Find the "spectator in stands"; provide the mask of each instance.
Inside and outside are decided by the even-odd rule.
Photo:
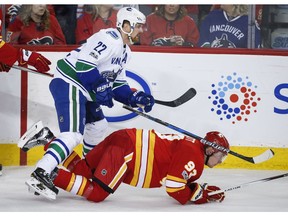
[[[187,15],[191,17],[194,21],[197,26],[198,26],[198,22],[199,18],[198,19],[199,13],[199,9],[198,5],[185,5],[185,7],[187,11]]]
[[[187,11],[187,15],[191,17],[194,21],[197,26],[198,24],[199,7],[198,5],[184,5]],[[146,15],[146,16],[153,12],[157,9],[157,5],[139,5],[139,7],[140,11]],[[150,13],[148,14],[147,15],[148,11],[150,11]],[[144,11],[144,12],[142,11],[143,9]],[[146,13],[146,14],[144,13],[145,11]]]
[[[77,18],[76,19],[77,14],[77,10],[78,6],[76,5],[62,5],[56,4],[58,5],[53,5],[53,8],[55,12],[55,15],[60,25],[66,40],[66,43],[69,44],[75,44],[75,35],[74,33],[76,28]]]
[[[155,11],[155,5],[141,4],[138,5],[140,11],[147,17],[147,16]]]
[[[261,26],[262,19],[263,5],[255,5],[255,17],[259,25]],[[217,5],[212,5],[210,9],[210,11],[217,9],[221,9],[221,5],[215,4]]]
[[[18,14],[21,9],[22,5],[23,4],[6,4],[5,7],[5,12],[6,10],[5,17],[5,29],[6,29],[11,21],[15,19],[15,18]],[[54,15],[55,16],[54,10],[52,5],[47,5],[47,9],[49,10],[50,14]]]
[[[195,23],[192,18],[187,15],[187,11],[184,5],[159,5],[154,13],[147,16],[147,30],[141,36],[140,41],[141,45],[166,46],[184,46],[193,47],[197,45],[199,37],[199,32],[197,27]]]
[[[15,44],[38,45],[65,45],[66,43],[65,37],[59,24],[55,16],[51,15],[50,14],[45,4],[33,5],[22,5],[21,9],[15,19],[10,22],[7,29],[7,35],[6,39],[8,43]]]
[[[211,11],[212,5],[206,4],[204,5],[198,5],[199,12],[198,17],[198,29],[200,29],[201,24],[204,19]]]
[[[225,48],[247,48],[248,36],[248,5],[230,5],[227,4],[223,5],[222,4],[220,9],[214,9],[206,16],[201,24],[200,31],[200,35],[199,46],[202,47]],[[255,20],[255,48],[261,48],[260,29],[258,24]]]
[[[85,42],[87,38],[88,38],[95,33],[102,29],[110,28],[111,27],[115,28],[116,26],[116,20],[117,10],[113,9],[114,5],[110,5],[106,4],[108,5],[84,5],[83,10],[83,15],[78,18],[77,21],[77,25],[75,33],[76,37],[76,42],[77,44],[81,44]]]

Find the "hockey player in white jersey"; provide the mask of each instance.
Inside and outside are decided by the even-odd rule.
[[[134,8],[128,7],[124,7],[118,11],[117,18],[117,28],[110,28],[101,30],[90,37],[85,44],[69,53],[65,58],[58,61],[54,77],[49,87],[54,100],[57,113],[60,132],[59,136],[52,140],[43,158],[36,163],[36,168],[31,177],[26,183],[31,190],[52,199],[59,193],[50,178],[50,174],[56,166],[60,164],[83,139],[84,144],[83,151],[83,157],[96,145],[101,141],[108,126],[102,111],[101,106],[113,107],[113,99],[130,106],[135,107],[140,106],[144,108],[145,112],[150,112],[154,103],[154,97],[142,91],[137,91],[133,92],[126,81],[125,70],[125,66],[129,61],[131,53],[129,46],[143,31],[143,26],[147,18],[141,12]]]

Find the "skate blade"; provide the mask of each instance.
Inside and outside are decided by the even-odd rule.
[[[44,185],[36,179],[32,177],[30,179],[25,182],[25,183],[28,187],[28,191],[30,192],[34,192],[35,195],[35,192],[38,196],[38,194],[50,200],[56,200],[56,193],[51,190]]]
[[[36,192],[29,186],[28,187],[28,192],[34,194],[35,196],[39,196],[40,194]]]
[[[23,148],[26,143],[38,133],[43,129],[43,125],[42,121],[38,121],[38,122],[31,126],[19,140],[18,142],[18,146],[19,148]]]

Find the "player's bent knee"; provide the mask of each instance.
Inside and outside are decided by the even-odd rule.
[[[87,200],[95,202],[100,202],[106,199],[109,195],[109,193],[107,192],[101,187],[96,183],[94,182],[92,182],[93,188],[90,193],[87,197]]]

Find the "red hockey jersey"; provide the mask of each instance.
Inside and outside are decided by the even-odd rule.
[[[199,32],[197,27],[195,23],[192,18],[187,15],[181,19],[178,19],[174,21],[169,21],[162,17],[154,13],[148,16],[147,15],[147,19],[146,26],[147,24],[147,29],[140,37],[140,41],[141,45],[151,45],[154,40],[165,38],[170,38],[171,36],[178,35],[182,36],[183,39],[186,44],[189,43],[193,45],[191,46],[196,46],[198,42],[199,38]]]
[[[95,169],[94,176],[113,190],[117,188],[121,182],[137,187],[148,188],[155,188],[165,186],[168,194],[182,204],[184,204],[191,199],[192,193],[187,184],[196,181],[202,174],[204,167],[204,149],[203,144],[194,139],[174,134],[161,134],[152,130],[134,129],[127,129],[116,131],[109,136],[86,155],[86,159],[85,166],[89,165],[90,169]],[[80,172],[84,172],[85,168],[77,168]],[[84,176],[89,177],[86,173]],[[102,173],[105,169],[105,174]],[[101,192],[94,192],[98,194]]]
[[[7,36],[6,38],[8,43],[15,44],[38,45],[66,45],[66,40],[60,25],[57,20],[55,16],[51,15],[50,16],[50,25],[49,29],[45,30],[43,30],[44,26],[38,26],[35,22],[31,21],[30,20],[29,26],[25,26],[18,16],[12,21],[10,23],[7,29]]]
[[[92,19],[92,15],[87,13],[85,13],[77,19],[77,26],[75,32],[76,42],[77,44],[81,44],[85,42],[87,38],[88,38],[95,33],[102,29],[111,28],[115,28],[116,26],[117,14],[117,10],[111,10],[111,13],[109,17],[105,20],[98,16],[94,22]]]
[[[18,60],[19,56],[19,50],[6,43],[2,40],[2,36],[1,32],[2,28],[2,10],[0,10],[0,62],[8,65],[11,66]],[[4,23],[3,24],[4,26]]]

